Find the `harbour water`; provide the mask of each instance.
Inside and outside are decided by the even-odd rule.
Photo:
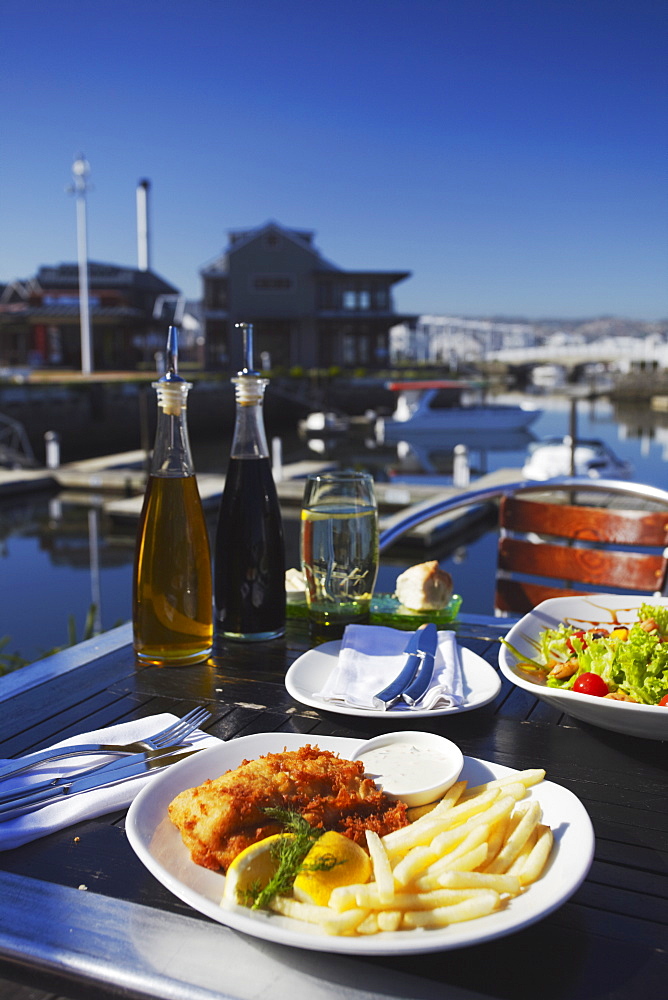
[[[75,638],[81,639],[91,606],[95,606],[95,630],[107,629],[128,620],[131,612],[131,584],[135,537],[135,526],[112,523],[102,510],[102,496],[88,498],[65,492],[54,496],[38,493],[0,500],[0,639],[8,637],[0,652],[0,664],[13,654],[30,661]],[[619,410],[604,398],[591,402],[582,400],[577,407],[577,435],[601,439],[634,467],[633,481],[668,488],[668,422],[665,415],[652,415],[648,408]],[[390,447],[364,441],[364,435],[328,440],[311,447],[295,432],[282,433],[284,462],[322,459],[369,469],[377,479],[399,481],[414,476],[452,483],[452,442],[436,440],[430,450]],[[376,590],[391,593],[398,573],[409,564],[434,557],[452,574],[456,591],[462,595],[464,609],[473,613],[488,613],[492,610],[496,531],[486,531],[476,537],[459,539],[441,552],[389,552],[383,557]],[[486,435],[484,440],[468,443],[472,482],[480,474],[503,468],[520,470],[531,439],[568,434],[570,402],[566,397],[531,397],[542,412],[528,436]],[[229,452],[229,441],[193,441],[197,472],[224,472]],[[289,565],[297,565],[299,521],[290,516],[285,523]],[[209,527],[212,532],[216,510],[210,513]]]

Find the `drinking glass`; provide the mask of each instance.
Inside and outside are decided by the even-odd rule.
[[[372,477],[365,473],[348,471],[309,475],[306,482],[301,515],[301,562],[306,584],[306,597],[312,631],[321,636],[339,638],[347,624],[368,621],[372,596],[378,570],[379,555],[378,538],[378,513]]]

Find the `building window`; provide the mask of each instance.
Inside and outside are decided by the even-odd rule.
[[[342,354],[342,358],[343,364],[349,366],[354,365],[356,360],[355,343],[355,338],[350,332],[343,335]]]
[[[257,291],[287,291],[293,288],[294,283],[292,278],[286,275],[264,274],[252,276],[251,282],[252,288]]]
[[[371,307],[371,295],[368,289],[362,289],[356,288],[352,289],[344,290],[343,295],[343,308],[347,310],[356,311],[368,311]]]

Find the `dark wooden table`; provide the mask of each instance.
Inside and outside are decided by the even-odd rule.
[[[77,997],[219,998],[293,1000],[295,996],[357,1000],[376,998],[519,998],[538,995],[544,1000],[665,997],[668,989],[668,797],[666,743],[616,735],[564,717],[505,682],[495,703],[467,714],[430,719],[428,728],[455,740],[466,754],[516,768],[544,766],[548,777],[573,791],[587,807],[596,832],[596,856],[587,880],[569,901],[544,920],[506,938],[467,948],[419,956],[364,959],[289,948],[245,936],[197,914],[162,887],[138,860],[125,838],[123,812],[84,822],[17,849],[0,853],[0,978]],[[373,720],[322,712],[294,703],[283,686],[286,669],[310,645],[304,621],[290,621],[287,638],[258,646],[230,644],[219,663],[179,669],[136,668],[127,625],[0,680],[2,722],[0,756],[14,756],[86,730],[165,711],[182,712],[203,703],[213,712],[209,731],[224,739],[270,731],[366,738],[382,730]],[[496,664],[498,634],[506,630],[497,620],[461,617],[460,641]]]

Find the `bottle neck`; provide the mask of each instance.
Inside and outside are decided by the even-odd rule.
[[[151,475],[174,478],[194,475],[194,466],[191,453],[187,425],[187,397],[191,384],[184,382],[171,386],[165,383],[157,382],[152,384],[157,392],[158,410],[155,442],[150,471]]]
[[[231,450],[231,458],[263,458],[269,455],[263,417],[263,407],[264,393],[268,380],[252,375],[240,375],[232,379],[236,395],[236,410],[234,432]]]

